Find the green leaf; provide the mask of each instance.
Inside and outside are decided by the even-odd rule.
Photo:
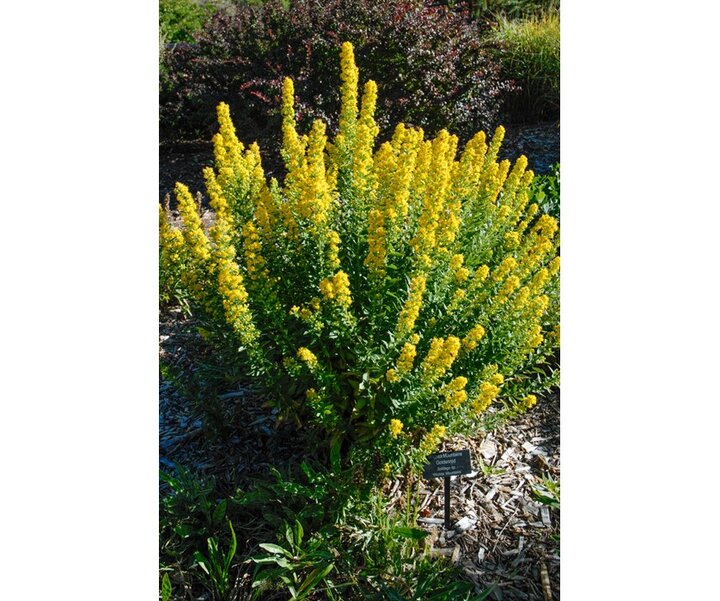
[[[268,543],[260,543],[259,546],[263,549],[271,553],[284,555],[288,557],[292,557],[292,554],[285,549],[276,544]]]
[[[383,591],[386,597],[390,601],[406,601],[398,592],[393,589],[389,589],[383,585]]]
[[[234,557],[236,552],[237,546],[236,533],[235,535],[234,529],[230,520],[228,520],[228,524],[231,532],[231,544],[225,559],[224,570],[226,574],[229,570],[232,560]]]
[[[209,562],[200,551],[195,551],[194,558],[197,564],[209,575],[210,573],[208,568]]]
[[[167,572],[163,574],[161,589],[161,601],[169,601],[172,594],[172,586]]]
[[[212,518],[212,523],[220,523],[224,517],[226,513],[227,507],[227,499],[225,499],[216,507],[213,513]]]
[[[397,527],[393,530],[402,537],[411,539],[416,540],[421,540],[428,536],[429,532],[422,529],[415,528],[409,527]]]
[[[334,563],[329,565],[313,570],[298,590],[298,594],[300,599],[304,598],[315,586],[327,576],[334,567]]]

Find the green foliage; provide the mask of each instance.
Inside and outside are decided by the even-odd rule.
[[[259,545],[267,554],[252,557],[251,561],[257,564],[252,586],[256,589],[254,598],[259,598],[268,587],[282,582],[290,593],[291,599],[300,601],[307,598],[316,586],[320,585],[334,568],[334,556],[327,548],[321,539],[316,538],[304,543],[304,529],[297,519],[292,527],[288,524],[284,523],[284,539],[279,544],[263,543]]]
[[[224,554],[220,549],[218,539],[214,537],[208,538],[207,542],[208,552],[207,557],[197,550],[194,556],[198,564],[203,570],[209,578],[213,588],[218,598],[222,601],[229,599],[231,590],[230,571],[232,560],[234,559],[237,548],[237,539],[231,522],[227,521],[231,535],[231,541],[229,547]]]
[[[532,494],[538,501],[555,509],[560,509],[560,483],[549,476],[542,479],[540,485],[532,489]]]
[[[530,190],[532,200],[538,204],[542,212],[551,216],[560,222],[560,164],[558,163],[551,167],[551,171],[547,174],[539,175],[535,177]]]
[[[212,2],[201,2],[197,0],[160,0],[159,5],[160,28],[161,34],[166,43],[194,42],[194,34],[199,31],[212,15],[216,12],[217,8]]]
[[[495,55],[501,61],[503,74],[520,85],[521,92],[509,95],[506,101],[506,110],[516,119],[558,118],[559,114],[560,100],[560,17],[558,12],[549,12],[539,16],[535,16],[519,21],[513,21],[501,16],[489,39],[495,44]]]
[[[161,585],[161,601],[170,601],[172,594],[172,587],[167,571],[163,575]]]
[[[525,18],[531,16],[538,16],[551,10],[559,10],[560,4],[560,0],[469,0],[468,4],[473,15],[477,17],[481,17],[489,13],[496,15],[501,15],[512,19]]]
[[[215,478],[198,476],[179,465],[174,476],[162,471],[159,478],[164,486],[160,502],[160,532],[163,545],[161,551],[170,559],[181,555],[191,548],[196,548],[200,541],[217,532],[224,522],[227,509],[227,500],[217,501],[215,497]]]

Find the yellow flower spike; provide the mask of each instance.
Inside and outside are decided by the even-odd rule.
[[[396,336],[403,337],[411,333],[414,327],[420,311],[427,281],[425,276],[421,274],[412,278],[410,283],[408,297],[400,313],[396,329]]]
[[[300,347],[297,352],[297,357],[302,361],[312,370],[316,368],[318,364],[317,358],[314,353],[305,347]]]
[[[203,169],[203,174],[209,199],[209,203],[216,215],[227,220],[231,225],[233,221],[228,203],[219,184],[216,179],[214,171],[211,168],[207,167]]]
[[[338,271],[333,278],[333,286],[337,302],[342,306],[348,308],[351,304],[352,300],[350,291],[348,275],[343,271]]]
[[[513,302],[513,308],[516,310],[522,310],[526,305],[530,296],[530,288],[526,286],[522,286],[518,292]]]
[[[465,390],[468,380],[464,376],[460,376],[453,379],[440,390],[439,394],[445,398],[445,402],[442,407],[447,410],[453,410],[460,406],[467,398],[467,393]]]
[[[328,265],[331,270],[335,270],[340,267],[339,253],[340,237],[338,233],[333,230],[329,230],[327,236],[328,245],[327,250]]]
[[[530,285],[530,289],[531,293],[536,294],[542,291],[550,276],[548,269],[544,268],[536,273],[533,277]]]
[[[434,451],[445,434],[446,430],[444,426],[435,424],[432,428],[423,438],[420,444],[419,452],[422,457],[425,457]]]
[[[465,352],[470,352],[474,350],[477,346],[480,340],[484,337],[485,333],[485,329],[481,324],[477,324],[467,333],[465,337],[462,341],[462,347]]]
[[[357,100],[358,92],[359,71],[355,63],[353,45],[349,42],[344,42],[341,47],[340,60],[341,94],[341,104],[339,120],[339,134],[341,134],[347,143],[354,139],[358,112]]]
[[[333,282],[333,278],[324,278],[319,284],[319,286],[321,293],[326,299],[331,300],[335,298],[335,292]]]
[[[395,438],[402,432],[404,425],[400,420],[394,418],[390,420],[389,428],[390,434],[392,438]]]
[[[535,395],[531,394],[529,395],[528,395],[522,400],[522,404],[525,409],[529,409],[533,407],[537,402],[537,398]]]
[[[421,365],[421,369],[423,373],[423,380],[428,386],[444,375],[450,368],[454,362],[458,354],[461,345],[460,339],[454,336],[449,336],[447,339],[435,338],[431,341],[431,346],[424,360]]]
[[[511,256],[510,257],[506,257],[496,269],[493,274],[493,279],[496,283],[502,280],[516,268],[518,264],[516,259]]]
[[[283,143],[281,153],[288,169],[291,172],[300,167],[303,161],[305,146],[302,139],[297,135],[294,105],[294,86],[293,81],[289,78],[285,78],[283,82],[282,103],[281,113],[282,115],[282,123]]]
[[[269,281],[269,275],[266,268],[266,262],[262,254],[262,247],[257,229],[252,221],[248,221],[243,228],[242,232],[244,247],[245,263],[248,276],[252,281],[262,280]]]
[[[504,304],[508,299],[511,294],[518,288],[520,284],[520,280],[518,276],[512,275],[509,276],[500,289],[495,299],[498,304]]]
[[[377,187],[373,208],[387,212],[386,209],[392,202],[392,186],[396,171],[396,160],[395,153],[390,143],[384,142],[372,158],[373,163],[372,169]]]
[[[504,234],[504,246],[506,250],[513,250],[519,247],[520,241],[520,237],[519,233],[515,231],[511,231]]]
[[[416,345],[420,338],[416,335],[413,335],[408,342],[404,344],[397,362],[397,370],[399,375],[404,375],[408,373],[412,370],[413,364],[417,353]]]
[[[372,150],[374,142],[374,130],[365,123],[361,122],[357,124],[356,133],[356,142],[352,157],[353,188],[356,194],[363,195],[374,192],[376,187],[376,183],[373,172],[373,163]]]
[[[389,382],[393,383],[398,382],[400,378],[399,379],[398,373],[396,370],[391,368],[387,370],[386,374],[386,378]]]
[[[505,128],[501,125],[497,127],[491,140],[485,157],[485,161],[486,165],[496,160],[500,147],[505,136]]]
[[[183,235],[187,246],[191,254],[197,261],[202,262],[209,260],[211,255],[210,248],[210,244],[204,232],[198,211],[197,205],[188,188],[183,184],[178,182],[175,186],[175,192],[178,202],[178,209],[183,221]]]
[[[450,269],[453,271],[457,271],[463,264],[464,260],[464,256],[461,254],[456,254],[451,257],[450,263]]]
[[[464,289],[460,288],[455,291],[448,307],[448,314],[458,310],[467,297],[467,293]],[[462,270],[467,271],[464,267]]]
[[[368,237],[368,243],[369,249],[364,264],[368,266],[371,280],[379,280],[383,278],[385,274],[384,268],[386,253],[386,231],[384,227],[385,219],[383,212],[377,209],[372,209],[369,214]]]
[[[306,165],[302,179],[298,185],[300,190],[300,195],[297,206],[299,214],[305,219],[312,221],[316,226],[326,223],[332,202],[332,197],[325,177],[324,150],[326,141],[325,130],[325,124],[317,119],[313,124],[310,134]]]
[[[161,274],[165,271],[172,269],[171,265],[180,263],[184,245],[182,233],[177,229],[170,226],[165,209],[159,203],[159,226],[160,270]]]
[[[548,265],[548,271],[551,276],[554,276],[559,271],[560,267],[560,257],[558,256],[553,259],[552,259]]]
[[[489,381],[494,385],[499,386],[503,384],[504,382],[504,377],[501,373],[497,373],[493,375],[492,375]]]
[[[237,137],[235,128],[232,122],[229,105],[221,101],[217,107],[217,115],[219,126],[219,131],[224,145],[228,165],[235,170],[241,166],[242,162],[242,154],[244,147]]]
[[[496,385],[489,382],[484,382],[480,385],[478,393],[474,397],[471,403],[472,410],[476,413],[480,413],[486,410],[500,393],[500,388]]]

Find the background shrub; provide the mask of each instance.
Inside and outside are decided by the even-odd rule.
[[[521,91],[508,95],[504,108],[514,120],[553,119],[559,118],[560,101],[560,18],[558,12],[549,12],[542,15],[516,21],[501,16],[490,37],[495,45],[495,55],[501,62],[503,75],[517,83]]]
[[[512,19],[516,19],[536,15],[540,15],[550,10],[559,10],[560,4],[560,0],[470,0],[467,2],[473,15],[481,18],[489,13],[496,15],[503,15]],[[447,4],[458,4],[460,3],[451,1]]]
[[[446,126],[465,140],[478,130],[495,126],[502,93],[512,88],[498,76],[498,67],[481,46],[482,26],[468,18],[467,12],[455,12],[443,7],[431,7],[418,0],[296,0],[287,11],[279,2],[269,2],[259,8],[237,3],[229,10],[219,12],[197,37],[197,44],[174,47],[167,58],[169,75],[160,94],[161,139],[209,138],[214,128],[215,108],[220,101],[229,103],[241,140],[258,140],[264,152],[278,153],[276,133],[280,125],[279,99],[283,78],[289,75],[295,83],[297,119],[301,127],[308,127],[314,118],[322,118],[334,132],[339,101],[335,91],[340,83],[336,57],[342,41],[351,41],[356,49],[363,74],[377,82],[380,93],[377,121],[382,139],[390,134],[390,126],[400,121],[425,128],[432,135]]]
[[[160,0],[159,5],[160,33],[166,43],[172,43],[193,42],[194,34],[202,28],[217,8],[213,2],[201,2],[197,0]]]
[[[187,301],[217,359],[229,373],[238,366],[254,379],[284,418],[315,434],[315,443],[328,449],[334,469],[352,458],[371,481],[396,470],[417,468],[447,432],[470,428],[499,396],[513,403],[519,413],[535,404],[534,392],[549,383],[544,364],[558,346],[558,223],[528,197],[533,176],[523,156],[511,167],[509,160],[496,161],[504,130],[500,126],[490,142],[482,132],[472,137],[458,157],[458,138],[443,130],[430,141],[421,129],[397,126],[391,140],[375,148],[379,129],[374,119],[378,88],[371,80],[366,84],[359,104],[359,77],[350,44],[342,44],[339,131],[330,143],[324,122],[315,121],[307,134],[299,135],[292,80],[284,80],[282,109],[283,155],[287,172],[282,185],[265,177],[257,144],[246,148],[238,141],[227,104],[218,106],[219,132],[214,136],[215,168],[204,170],[215,224],[207,231],[200,220],[197,203],[183,184],[175,186],[183,227],[174,230],[160,209],[161,268],[182,284]]]

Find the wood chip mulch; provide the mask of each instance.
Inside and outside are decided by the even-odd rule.
[[[557,601],[560,597],[560,510],[539,502],[534,491],[542,489],[542,479],[560,480],[559,394],[552,394],[539,400],[535,407],[517,420],[476,436],[458,436],[446,441],[442,450],[470,449],[474,473],[451,480],[451,519],[455,528],[446,532],[443,527],[443,482],[439,479],[424,481],[421,488],[421,511],[418,526],[429,530],[433,553],[450,557],[476,585],[478,591],[494,586],[489,599],[500,601]],[[239,388],[219,396],[221,400],[235,404],[234,413],[241,422],[230,439],[208,437],[202,415],[178,388],[177,383],[160,378],[160,468],[166,471],[180,465],[215,476],[221,489],[232,490],[270,467],[301,463],[306,454],[298,438],[276,426],[272,412],[262,407],[261,399],[250,390]],[[161,313],[160,338],[160,361],[177,369],[194,370],[190,357],[197,357],[200,341],[178,309]],[[391,486],[389,502],[401,497],[404,488],[399,481]]]

